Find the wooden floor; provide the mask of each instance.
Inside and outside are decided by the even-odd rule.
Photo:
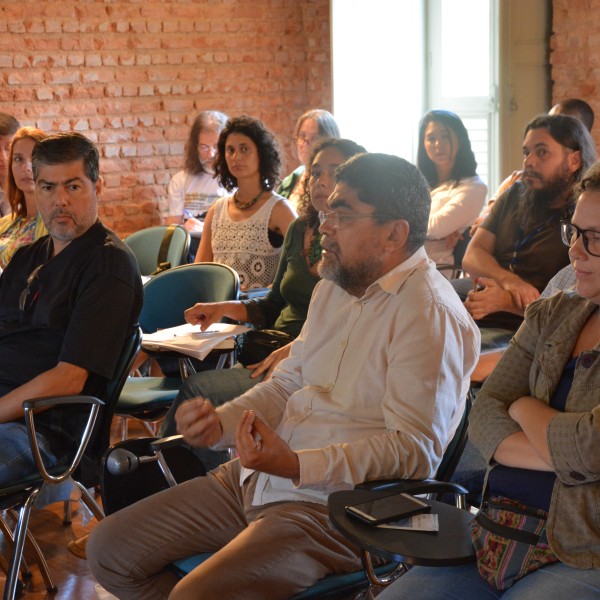
[[[57,503],[41,509],[33,509],[30,521],[30,529],[37,541],[49,565],[51,574],[58,589],[56,593],[47,592],[39,570],[34,561],[28,561],[32,574],[32,579],[26,582],[26,588],[19,598],[25,600],[96,600],[95,582],[89,570],[87,561],[77,558],[68,551],[66,543],[80,537],[91,530],[97,522],[80,502],[74,501],[72,505],[72,524],[63,525],[63,502]],[[144,437],[148,435],[138,426],[131,424],[129,428],[129,437]],[[113,439],[117,442],[120,431],[118,422],[113,427]],[[3,591],[6,578],[5,573],[0,571],[0,587]],[[5,549],[1,544],[0,549]]]

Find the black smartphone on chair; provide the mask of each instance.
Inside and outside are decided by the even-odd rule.
[[[397,493],[392,495],[377,498],[373,500],[345,506],[345,509],[348,514],[361,520],[371,525],[376,525],[406,518],[418,514],[431,511],[431,506],[426,502],[420,499],[405,493]]]

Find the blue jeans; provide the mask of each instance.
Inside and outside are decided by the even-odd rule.
[[[0,423],[0,485],[7,485],[13,482],[17,482],[27,476],[38,472],[33,458],[25,425],[18,422]],[[35,506],[42,506],[49,503],[68,499],[73,485],[69,481],[59,485],[45,486],[38,496]],[[42,434],[36,432],[36,436],[44,464],[48,467],[55,465],[58,459],[51,450],[49,444]]]
[[[600,570],[586,570],[571,568],[562,563],[555,563],[544,567],[525,576],[504,592],[493,590],[480,576],[475,564],[456,567],[415,567],[379,595],[376,600],[497,600],[564,600],[568,599],[587,600],[598,600],[600,596]]]
[[[253,371],[244,367],[239,363],[230,369],[218,369],[207,371],[202,371],[190,376],[185,380],[166,417],[159,434],[162,438],[177,434],[175,419],[175,413],[180,404],[186,400],[199,396],[209,399],[215,407],[221,405],[241,395],[261,381],[262,377],[254,379],[250,377]],[[207,448],[193,448],[194,453],[198,456],[208,471],[229,459],[227,452],[211,450]]]

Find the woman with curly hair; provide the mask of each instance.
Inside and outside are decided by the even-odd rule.
[[[430,185],[432,202],[425,248],[430,258],[438,264],[453,264],[454,260],[453,253],[454,247],[477,218],[484,204],[487,188],[476,172],[477,164],[466,129],[460,117],[450,111],[442,110],[432,110],[425,114],[420,123],[417,165]]]
[[[217,200],[210,208],[207,214],[196,262],[216,262],[228,265],[238,272],[242,290],[268,287],[274,279],[285,234],[296,215],[286,200],[272,191],[278,180],[280,164],[279,152],[274,137],[259,120],[248,116],[229,119],[219,137],[217,157],[214,166],[220,185],[233,194]]]

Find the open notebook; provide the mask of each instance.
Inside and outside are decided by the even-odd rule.
[[[219,323],[215,323],[209,327],[207,331],[201,331],[200,326],[187,324],[165,329],[149,334],[143,334],[142,345],[146,350],[170,350],[179,352],[193,357],[202,360],[215,348],[233,348],[233,337],[249,330],[247,326]],[[222,344],[227,340],[230,344]]]

